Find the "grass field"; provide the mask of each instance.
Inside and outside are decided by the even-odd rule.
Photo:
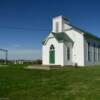
[[[0,100],[100,100],[100,67],[96,67],[78,68],[67,68],[55,70],[54,69],[50,70],[46,70],[24,69],[23,66],[19,65],[15,65],[17,66],[1,67],[0,68]],[[1,98],[5,98],[6,99],[1,99]]]

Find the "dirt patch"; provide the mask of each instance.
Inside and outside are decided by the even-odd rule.
[[[48,66],[34,65],[31,65],[24,68],[29,69],[39,69],[46,70],[50,70],[50,67]]]

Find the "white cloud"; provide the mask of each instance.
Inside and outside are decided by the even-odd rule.
[[[10,47],[16,48],[20,48],[22,46],[19,44],[14,44]]]
[[[17,48],[21,47],[21,45],[17,44],[15,44],[14,47]]]

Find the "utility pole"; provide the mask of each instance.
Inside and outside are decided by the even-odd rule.
[[[0,49],[0,51],[4,52],[5,54],[5,64],[7,64],[8,60],[8,50],[4,49]]]
[[[5,62],[7,65],[8,61],[8,50],[4,51],[6,52],[5,55]]]

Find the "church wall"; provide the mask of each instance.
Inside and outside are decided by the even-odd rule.
[[[84,34],[86,33],[83,33],[76,28],[75,29],[72,25],[71,27],[69,20],[62,16],[58,16],[58,17],[53,18],[52,25],[52,32],[55,32],[59,34],[59,32],[64,32],[72,39],[73,43],[74,44],[67,43],[63,42],[65,43],[58,43],[58,41],[54,38],[52,38],[52,35],[48,37],[51,38],[45,42],[47,42],[47,44],[45,45],[43,45],[43,50],[41,51],[43,51],[42,55],[43,59],[43,64],[46,65],[50,65],[49,62],[49,49],[52,44],[54,45],[55,49],[55,64],[53,65],[63,65],[61,66],[68,65],[73,65],[77,64],[79,66],[92,65],[96,65],[100,64],[100,61],[98,60],[98,56],[96,56],[96,61],[94,61],[93,56],[94,56],[93,53],[90,58],[92,59],[90,60],[92,61],[88,61],[88,44],[87,44],[89,41],[91,45],[92,43],[91,50],[92,53],[95,52],[93,50],[93,44],[95,43],[97,47],[98,44],[99,46],[99,50],[100,48],[100,42],[96,41],[97,40],[91,39],[89,36],[88,38],[84,37]],[[66,50],[67,52],[67,47],[70,47],[71,49],[71,61],[68,61],[67,59],[67,55]],[[98,48],[96,48],[96,53],[98,53]]]
[[[49,62],[49,50],[51,45],[53,44],[55,48],[55,64],[53,65],[62,65],[63,66],[64,65],[63,52],[63,45],[64,47],[63,43],[58,43],[58,41],[54,38],[50,38],[45,46],[44,44],[42,50],[43,48],[42,52],[43,50],[42,57],[43,61],[43,65],[51,65]]]
[[[73,44],[72,55],[72,59],[73,65],[77,64],[79,66],[84,66],[84,39],[83,35],[74,30],[69,30],[71,31],[66,31],[66,34],[72,39],[74,43]]]
[[[100,42],[90,38],[85,38],[84,45],[85,55],[84,53],[85,61],[85,66],[92,65],[100,65],[100,59],[98,59],[98,55],[99,57],[98,52],[98,47],[100,46]],[[90,60],[88,60],[88,43],[90,43],[90,49],[91,55],[90,56]],[[96,60],[94,60],[94,43],[96,46]]]
[[[72,58],[72,43],[65,42],[64,45],[64,65],[73,65]],[[67,55],[68,51],[67,52],[68,47],[70,50],[70,59],[68,59],[68,53]]]

